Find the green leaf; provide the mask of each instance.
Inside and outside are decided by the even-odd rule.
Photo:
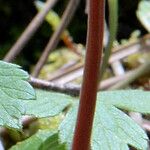
[[[74,129],[76,121],[76,119],[78,108],[78,103],[74,103],[67,114],[65,118],[60,125],[59,129],[60,131],[60,138],[62,142],[66,142],[68,147],[68,149],[70,149],[72,141]]]
[[[24,102],[24,103],[26,107],[26,114],[31,115],[32,115],[39,118],[44,117],[54,116],[59,114],[61,112],[68,106],[71,104],[73,98],[72,97],[67,95],[54,92],[50,92],[41,90],[36,90],[36,97],[37,97],[36,101],[28,101]]]
[[[143,0],[139,2],[139,4],[138,9],[136,13],[138,18],[147,31],[150,32],[150,10],[149,12],[150,8],[150,1]]]
[[[129,111],[138,112],[146,114],[149,113],[150,115],[150,92],[148,92],[140,90],[121,90],[117,91],[101,92],[98,95],[98,99],[102,99],[107,105],[107,103],[115,106],[121,109],[123,109]]]
[[[58,133],[56,134],[54,134],[46,139],[42,144],[39,149],[40,150],[66,150],[66,144],[62,143],[64,144],[60,144],[59,139]]]
[[[98,95],[97,103],[96,108],[93,129],[92,134],[91,145],[91,149],[94,150],[129,150],[128,145],[130,145],[138,149],[142,150],[146,150],[147,148],[147,144],[148,138],[146,134],[142,128],[137,124],[128,116],[125,113],[118,109],[118,108],[126,110],[138,111],[144,113],[150,113],[150,92],[138,91],[127,91],[123,90],[125,91],[118,91],[100,92]],[[59,128],[60,130],[60,138],[62,142],[66,142],[69,150],[71,145],[74,129],[77,113],[78,104],[76,102],[70,110],[69,111],[66,116],[66,117],[61,124]]]
[[[21,100],[28,100],[35,99],[35,95],[34,90],[27,81],[29,77],[29,75],[24,71],[20,69],[20,66],[0,61],[0,125],[3,126],[15,128],[19,129],[20,127],[21,129],[21,124],[19,120],[24,113],[25,115],[25,109],[23,104]]]
[[[24,141],[18,143],[14,146],[9,150],[66,150],[65,145],[65,144],[60,143],[59,140],[58,133],[54,133],[53,131],[53,133],[49,131],[41,131],[43,130],[40,131],[34,135]]]

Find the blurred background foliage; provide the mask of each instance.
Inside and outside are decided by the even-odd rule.
[[[0,0],[0,59],[2,59],[6,53],[13,44],[18,38],[35,15],[37,11],[34,5],[34,1],[32,0],[10,0],[8,1],[4,0]],[[118,33],[117,37],[119,42],[122,39],[128,39],[133,31],[137,29],[141,31],[141,35],[146,33],[146,32],[140,23],[137,19],[136,14],[137,7],[140,0],[119,0],[119,22]],[[48,23],[45,21],[38,31],[26,46],[20,56],[16,61],[26,69],[28,70],[29,65],[34,64],[37,62],[39,56],[41,51],[42,51],[49,39],[49,38],[52,33],[52,31]],[[68,29],[70,33],[73,38],[74,42],[79,43],[85,44],[86,38],[87,16],[85,13],[85,1],[81,1],[79,7],[70,25],[69,25]],[[66,5],[68,2],[68,0],[59,0],[54,9],[61,17]],[[108,20],[108,13],[107,4],[106,7],[106,20]],[[60,46],[64,43],[60,42],[59,45]]]

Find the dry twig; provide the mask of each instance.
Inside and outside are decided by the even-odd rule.
[[[66,93],[73,96],[78,96],[80,91],[80,86],[76,85],[66,84],[67,85],[58,84],[51,82],[47,82],[49,81],[42,80],[32,77],[30,77],[30,81],[29,82],[35,87],[41,89],[49,90],[57,92]]]
[[[44,51],[35,67],[35,68],[32,74],[35,78],[36,77],[40,74],[39,73],[46,61],[50,52],[55,48],[59,41],[60,37],[64,30],[68,25],[72,18],[78,5],[80,0],[70,0],[66,9],[64,13],[63,14],[60,24],[58,28],[54,33],[48,43],[45,49],[44,50]]]
[[[129,74],[125,80],[121,81],[109,88],[109,90],[114,90],[126,87],[128,85],[135,80],[141,76],[145,74],[150,72],[150,61],[148,61],[146,62],[138,68],[134,70]]]
[[[45,17],[49,11],[55,4],[58,1],[56,0],[48,0],[45,5],[44,9],[36,15],[25,30],[17,41],[12,47],[6,55],[4,59],[4,61],[11,62],[15,59],[15,58],[21,51],[27,43],[37,30],[39,27],[43,22],[45,18]]]

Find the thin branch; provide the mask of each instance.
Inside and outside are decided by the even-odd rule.
[[[46,61],[50,52],[56,47],[59,41],[61,35],[70,22],[80,1],[81,0],[70,0],[66,9],[62,17],[60,24],[58,28],[54,33],[48,43],[44,51],[35,67],[35,68],[32,74],[35,78],[36,77],[40,74],[39,73]]]
[[[100,82],[99,89],[100,90],[107,90],[107,89],[115,84],[120,81],[125,80],[126,80],[126,79],[128,76],[132,71],[128,71],[130,72],[127,72],[123,75],[121,75],[109,78]]]
[[[66,30],[62,33],[61,38],[64,42],[65,44],[69,49],[70,50],[80,57],[82,56],[78,51],[76,46],[72,39],[68,30]],[[55,12],[51,11],[46,17],[46,21],[51,25],[53,30],[55,31],[60,23],[60,18]],[[44,6],[44,2],[40,1],[35,1],[35,5],[38,10],[41,11]],[[57,23],[54,21],[56,18],[57,22]],[[51,17],[47,16],[49,15],[53,17]]]
[[[109,88],[109,90],[114,90],[122,88],[124,88],[138,78],[143,75],[150,72],[150,61],[148,61],[146,62],[138,68],[133,71],[129,74],[128,75],[126,79],[126,80],[121,81]]]
[[[42,11],[37,14],[33,19],[25,30],[17,41],[12,47],[9,51],[4,58],[4,61],[11,62],[12,62],[25,46],[27,43],[31,38],[43,22],[45,18],[45,17],[49,11],[55,4],[58,1],[56,0],[48,0],[45,5]]]
[[[68,74],[72,74],[76,71],[81,70],[79,69],[83,69],[83,64],[81,63],[77,63],[79,64],[76,64],[72,66],[70,66],[64,70],[62,71],[64,72],[60,71],[60,69],[56,71],[53,73],[51,73],[51,76],[47,79],[51,81],[56,81],[58,78],[58,80],[64,76],[68,76]]]
[[[42,80],[32,77],[31,76],[29,82],[36,88],[48,90],[58,92],[64,93],[74,96],[79,96],[80,90],[80,86],[76,85],[68,84],[64,85],[62,84],[58,84],[51,82],[47,82],[49,81]]]
[[[112,63],[111,62],[111,67],[115,76],[120,76],[125,74],[125,70],[122,63],[120,61],[116,61]]]
[[[39,79],[32,77],[31,76],[29,82],[36,88],[52,91],[59,92],[67,94],[74,96],[79,96],[80,91],[81,87],[80,85],[69,84],[65,84],[64,86],[64,84],[56,83],[50,81],[42,80],[44,79]],[[99,86],[99,90],[102,89],[100,90],[110,89],[108,88],[114,86],[114,84],[121,82],[125,80],[128,80],[129,77],[133,75],[133,73],[135,70],[127,72],[123,75],[121,75],[114,77],[101,81],[101,84]]]
[[[143,37],[139,40],[133,43],[133,42],[125,46],[118,46],[118,47],[113,49],[113,52],[110,58],[109,63],[112,66],[113,63],[117,61],[121,61],[121,59],[123,59],[128,56],[139,52],[148,51],[149,49],[150,43],[149,45],[150,41],[150,40],[148,36],[148,34],[145,38],[145,36]],[[76,70],[76,66],[77,66],[79,65],[75,63],[76,64],[72,65],[69,67],[65,69],[60,69],[52,73],[49,73],[48,78],[48,80],[55,80],[55,79],[57,80],[58,78],[68,74],[69,73],[75,73],[73,72],[78,70]],[[101,86],[101,89],[105,89],[105,87],[110,87],[109,81],[106,83],[108,83],[107,86],[106,85],[105,83],[104,86]],[[113,77],[115,78],[114,79],[118,78],[118,77]],[[83,64],[80,66],[83,67]],[[103,81],[100,83],[103,84]],[[121,77],[119,76],[119,78]],[[106,79],[108,80],[110,79]],[[118,79],[117,80],[118,82]]]
[[[80,91],[81,87],[80,85],[69,84],[65,84],[55,83],[50,81],[42,80],[44,79],[39,79],[32,77],[31,76],[29,82],[31,83],[33,87],[40,89],[48,90],[49,91],[59,92],[71,95],[72,96],[79,96]],[[99,89],[103,90],[108,88],[113,85],[117,82],[124,80],[126,80],[128,77],[130,73],[131,75],[132,71],[129,72],[125,74],[120,76],[114,77],[101,81],[101,84],[99,85]]]

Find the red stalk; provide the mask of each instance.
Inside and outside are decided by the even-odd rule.
[[[98,87],[99,71],[100,65],[102,52],[103,38],[103,34],[104,26],[103,28],[104,22],[104,5],[105,1],[103,0],[90,0],[89,11],[88,25],[87,44],[87,49],[85,62],[83,80],[80,97],[80,101],[78,113],[76,126],[74,136],[72,148],[72,150],[89,150],[90,148],[90,141],[92,128],[95,109],[96,102],[97,88]]]

